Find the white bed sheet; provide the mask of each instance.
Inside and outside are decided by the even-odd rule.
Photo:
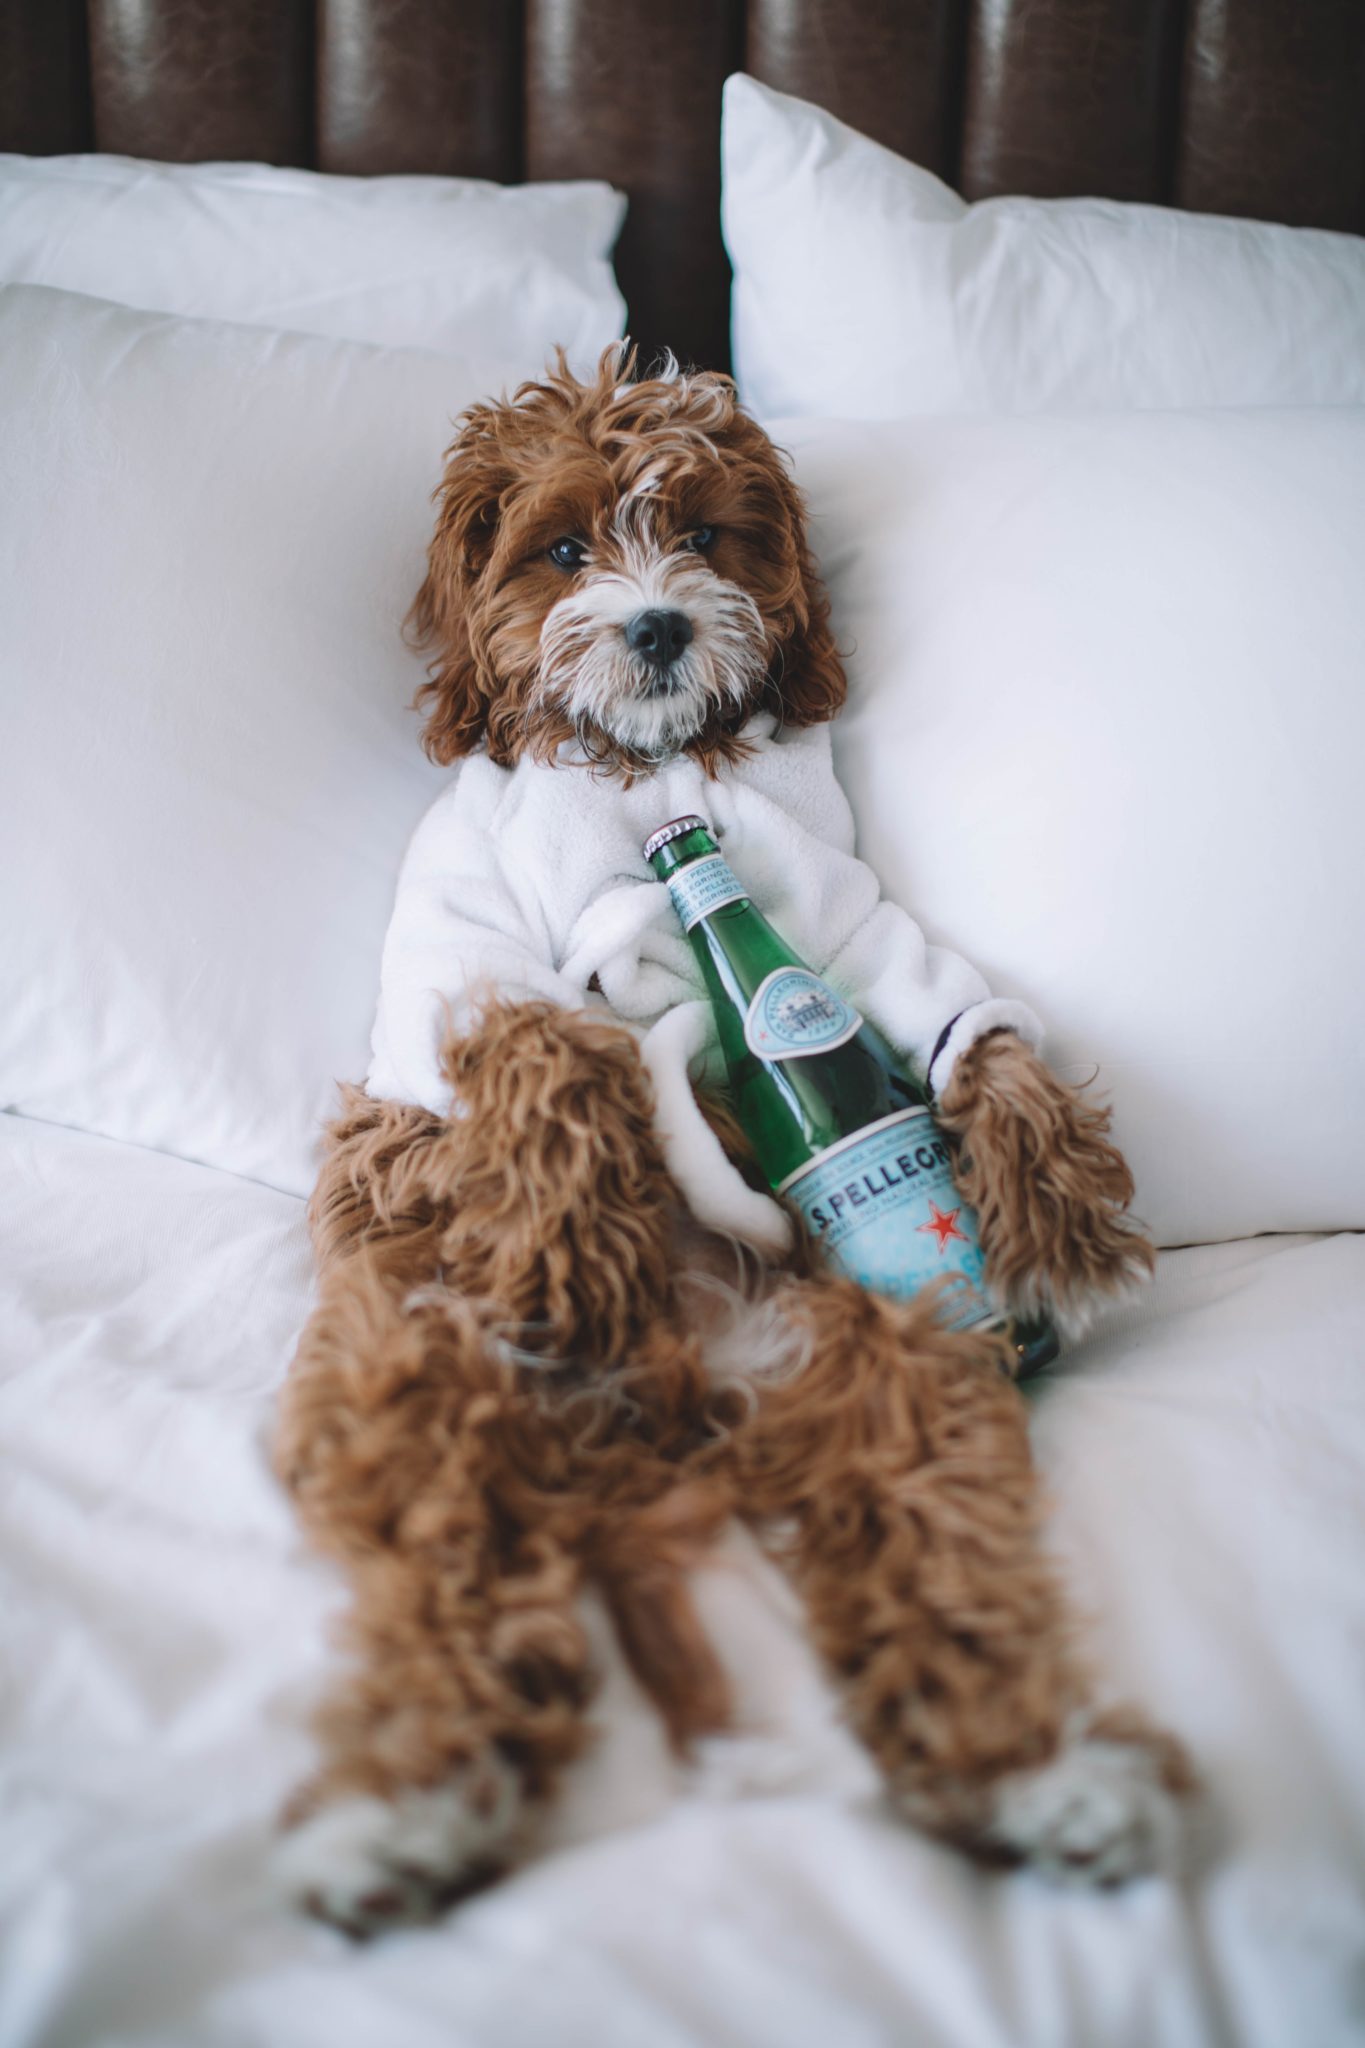
[[[437,1927],[360,1948],[275,1906],[264,1878],[273,1812],[309,1759],[303,1716],[326,1667],[337,1582],[301,1551],[260,1449],[271,1401],[308,1299],[309,1265],[301,1203],[246,1181],[99,1139],[3,1116],[0,1143],[0,1658],[3,1670],[0,2042],[7,2048],[395,2048],[1189,2048],[1346,2048],[1365,2027],[1365,1238],[1264,1239],[1163,1255],[1157,1288],[1051,1376],[1034,1396],[1037,1442],[1058,1498],[1057,1538],[1085,1595],[1105,1670],[1188,1737],[1215,1792],[1220,1839],[1206,1871],[1180,1886],[1148,1881],[1117,1897],[1058,1896],[1027,1874],[982,1875],[884,1815],[866,1762],[839,1726],[783,1591],[739,1540],[707,1576],[702,1595],[739,1683],[744,1728],[684,1777],[666,1759],[653,1721],[614,1662],[600,1707],[605,1739],[575,1780],[542,1859]]]

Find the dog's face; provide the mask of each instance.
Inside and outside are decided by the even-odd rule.
[[[805,538],[801,503],[775,447],[736,403],[729,379],[671,373],[635,384],[623,349],[606,353],[594,384],[580,383],[562,369],[504,402],[467,411],[448,455],[426,579],[412,610],[413,637],[436,655],[418,700],[428,712],[423,744],[446,763],[485,743],[495,762],[553,758],[564,741],[576,741],[589,758],[634,774],[687,751],[709,767],[739,751],[737,733],[757,709],[769,709],[790,726],[832,718],[846,688]]]

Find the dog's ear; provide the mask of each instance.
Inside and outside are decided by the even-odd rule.
[[[778,451],[772,447],[769,483],[782,512],[790,593],[785,609],[787,629],[774,654],[762,695],[763,706],[774,713],[782,725],[800,728],[831,721],[843,706],[847,692],[847,680],[829,624],[829,603],[807,538],[805,505]]]
[[[479,405],[463,416],[459,434],[447,451],[444,477],[435,495],[439,508],[436,527],[428,549],[427,573],[408,614],[404,633],[411,647],[433,654],[426,681],[418,690],[413,704],[427,714],[421,744],[433,760],[446,765],[474,751],[484,738],[496,683],[483,667],[470,626],[471,609],[477,604],[479,582],[495,543],[499,498],[511,478],[498,445],[496,409]]]
[[[847,680],[829,624],[829,604],[809,549],[803,540],[800,549],[801,600],[793,609],[793,627],[771,667],[764,697],[765,707],[775,711],[781,723],[798,728],[828,722],[838,714],[847,696]]]

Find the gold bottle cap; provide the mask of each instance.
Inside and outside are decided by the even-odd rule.
[[[643,850],[644,858],[648,861],[659,848],[695,829],[702,829],[714,835],[714,829],[706,819],[693,813],[670,821],[657,830],[644,842]]]

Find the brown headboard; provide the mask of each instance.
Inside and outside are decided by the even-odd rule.
[[[743,67],[775,87],[808,98],[947,178],[970,198],[1008,190],[1042,195],[1095,194],[1365,232],[1365,0],[0,0],[0,149],[45,153],[95,149],[163,159],[257,159],[355,173],[418,171],[503,179],[603,176],[627,191],[632,205],[617,260],[635,337],[712,367],[728,362],[728,276],[718,226],[720,86],[729,71]]]

